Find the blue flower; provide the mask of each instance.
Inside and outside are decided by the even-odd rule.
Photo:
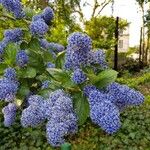
[[[112,95],[114,98],[114,103],[122,103],[126,105],[139,105],[143,103],[144,101],[144,96],[138,91],[133,90],[135,89],[130,89],[129,87],[125,85],[121,85],[115,82],[111,84],[107,87],[106,91],[107,89],[108,94]]]
[[[52,103],[54,105],[57,99],[60,97],[66,96],[65,92],[63,90],[59,89],[60,90],[57,90],[53,92],[50,93],[48,97],[48,98]]]
[[[10,42],[20,42],[18,41],[22,40],[23,34],[22,30],[18,28],[14,29],[8,30],[5,30],[4,34],[4,38]]]
[[[4,77],[10,80],[15,81],[16,79],[16,72],[14,68],[8,67],[10,68],[6,68],[4,71]]]
[[[102,93],[103,92],[97,89],[93,89],[89,94],[88,99],[90,105],[92,106],[96,104],[96,103],[100,103],[105,100],[105,101],[109,101],[109,99],[106,94]]]
[[[80,69],[76,69],[73,74],[72,77],[72,81],[77,84],[80,84],[86,81],[87,78],[83,71]]]
[[[53,11],[50,7],[46,7],[43,12],[42,15],[43,20],[44,18],[45,23],[49,25],[52,20],[54,16],[54,12]]]
[[[60,44],[56,43],[50,42],[48,46],[49,48],[50,49],[56,53],[58,53],[64,51],[64,46]]]
[[[48,80],[44,81],[42,83],[41,89],[45,89],[49,88],[49,86],[51,82]]]
[[[9,127],[15,122],[16,114],[17,107],[14,103],[10,103],[2,109],[2,113],[4,114],[4,125],[7,127]]]
[[[40,14],[36,14],[38,15],[34,15],[32,18],[32,20],[33,22],[38,20],[41,19],[42,19],[42,15]]]
[[[7,79],[0,79],[0,100],[4,100],[9,102],[14,100],[16,94],[18,89],[18,84],[17,83]]]
[[[91,38],[87,35],[79,32],[75,32],[71,34],[68,38],[68,44],[72,49],[72,51],[76,51],[80,50],[85,52],[89,52],[91,50],[92,46],[92,42]]]
[[[54,64],[50,62],[47,63],[47,68],[55,68],[55,64]]]
[[[6,39],[2,39],[4,40],[0,42],[0,56],[1,58],[4,53],[4,50],[7,45],[9,41]]]
[[[53,146],[53,147],[57,147],[64,143],[65,141],[64,136],[67,135],[68,131],[68,127],[64,122],[58,123],[54,123],[50,121],[49,120],[46,126],[46,136],[49,144]]]
[[[91,52],[92,57],[91,61],[91,65],[92,63],[95,64],[99,64],[103,69],[107,69],[108,68],[107,63],[105,59],[105,54],[103,50],[99,50]]]
[[[92,106],[91,105],[90,116],[92,120],[92,122],[93,122],[98,125],[104,130],[108,133],[111,134],[115,133],[119,129],[121,125],[119,115],[119,111],[117,107],[113,104],[110,102],[103,100],[103,101]]]
[[[47,49],[49,48],[49,42],[45,39],[40,39],[40,44],[42,48]]]
[[[92,91],[97,90],[97,88],[95,86],[91,85],[86,85],[83,90],[85,96],[89,97],[89,96]]]
[[[38,19],[37,21],[33,21],[30,26],[30,30],[33,35],[37,35],[41,37],[45,35],[43,34],[46,34],[48,30],[48,26],[44,21],[43,19]]]
[[[22,10],[22,6],[20,0],[1,0],[2,5],[8,10],[6,11],[12,12],[16,18],[20,18],[24,17],[25,14],[24,13]]]
[[[46,129],[48,142],[54,147],[59,146],[64,143],[65,139],[64,138],[65,136],[72,133],[76,133],[78,128],[77,123],[77,117],[75,113],[73,111],[73,105],[72,101],[70,97],[66,95],[62,96],[59,96],[55,102],[54,105],[51,110],[51,116],[48,120],[50,121],[47,124]]]
[[[42,19],[43,19],[46,24],[49,25],[51,22],[54,16],[54,12],[53,11],[50,7],[46,7],[43,11],[43,12],[39,14],[32,17],[32,21],[36,21]]]
[[[44,101],[44,98],[42,96],[38,95],[33,95],[29,96],[28,100],[28,104],[31,105],[43,105]]]
[[[29,58],[27,54],[24,50],[22,50],[18,52],[16,56],[16,62],[19,67],[23,67],[27,65]]]
[[[38,125],[43,122],[46,118],[45,117],[45,110],[42,106],[38,105],[29,105],[29,107],[28,107],[22,111],[21,122],[22,126],[25,127],[30,127],[28,126],[34,127]]]

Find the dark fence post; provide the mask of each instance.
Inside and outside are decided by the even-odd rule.
[[[116,41],[115,45],[114,56],[114,70],[118,70],[118,45],[119,33],[119,29],[118,31],[119,27],[119,17],[116,18],[116,23],[115,36],[115,43]]]

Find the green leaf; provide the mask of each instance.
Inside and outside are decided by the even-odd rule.
[[[13,43],[9,43],[5,49],[4,59],[6,64],[12,66],[15,64],[16,60],[16,56],[17,52],[19,49],[18,45],[17,45]]]
[[[42,73],[43,72],[45,68],[44,69],[44,64],[43,60],[42,55],[37,53],[33,51],[28,51],[29,61],[29,66],[34,67],[32,68],[36,68],[37,71]]]
[[[31,67],[27,67],[29,68],[20,69],[18,72],[18,76],[21,78],[34,78],[36,75],[36,69]]]
[[[63,64],[64,61],[65,51],[58,53],[55,63],[56,64],[56,68],[62,68],[62,66],[64,63]]]
[[[26,95],[30,92],[29,87],[28,87],[24,85],[23,85],[19,88],[18,95],[22,97],[28,96]]]
[[[24,10],[25,13],[28,18],[32,18],[35,13],[34,10],[28,7],[25,7]]]
[[[37,38],[33,38],[32,36],[32,38],[28,45],[29,49],[33,51],[39,51],[41,49],[40,46],[41,48],[39,40]]]
[[[0,74],[3,74],[5,69],[7,68],[7,65],[2,63],[0,65]]]
[[[43,51],[42,57],[43,57],[44,62],[53,62],[54,58],[53,60],[53,55],[48,51]]]
[[[47,70],[52,77],[61,84],[61,86],[67,89],[68,88],[74,87],[77,85],[73,83],[71,79],[70,74],[69,72],[66,72],[60,69],[52,68],[48,68]]]
[[[101,88],[105,87],[116,80],[118,72],[114,71],[116,70],[107,69],[109,70],[105,70],[101,72],[97,75],[91,74],[87,74],[87,75],[91,82],[97,86],[97,87],[101,87]]]
[[[78,123],[79,125],[83,125],[86,121],[89,115],[89,111],[90,111],[88,102],[86,98],[81,94],[83,93],[76,93],[73,98],[74,98],[74,106],[76,113],[78,117]]]
[[[24,41],[20,44],[20,49],[24,50],[28,48],[28,44]]]

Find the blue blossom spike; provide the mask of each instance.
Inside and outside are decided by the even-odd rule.
[[[65,142],[64,136],[68,134],[68,127],[64,122],[58,123],[54,123],[50,121],[49,120],[46,126],[46,136],[49,144],[53,146],[54,147],[58,147]]]
[[[7,45],[9,41],[5,39],[2,39],[4,40],[0,42],[0,56],[1,58],[4,53],[4,50]]]
[[[0,79],[0,100],[4,100],[9,102],[13,101],[17,92],[18,88],[18,84],[17,83],[7,79]]]
[[[20,18],[24,17],[25,14],[24,13],[22,10],[22,5],[20,1],[21,0],[1,0],[2,5],[4,6],[6,10],[13,13],[16,18]]]
[[[55,91],[51,93],[50,93],[48,98],[53,104],[54,106],[54,104],[59,97],[61,97],[66,96],[65,92],[62,90],[60,89]]]
[[[100,103],[105,100],[106,101],[110,101],[109,98],[108,96],[107,98],[107,95],[103,93],[99,90],[97,89],[95,89],[91,91],[89,95],[88,99],[90,106],[92,106],[96,104],[96,103]]]
[[[48,80],[44,81],[42,83],[41,89],[45,89],[49,88],[49,86],[51,82]]]
[[[47,63],[47,68],[55,68],[55,64],[54,64],[50,62]]]
[[[33,21],[30,26],[30,30],[33,35],[37,35],[41,37],[45,35],[46,34],[48,30],[48,26],[44,21],[43,19],[38,19],[37,21]]]
[[[22,126],[25,127],[30,127],[28,126],[33,127],[38,126],[40,124],[46,119],[45,116],[45,110],[42,106],[38,105],[30,105],[30,106],[22,111],[21,122]]]
[[[10,68],[6,68],[4,71],[4,77],[10,80],[15,81],[16,79],[16,72],[14,68],[8,67]]]
[[[50,7],[46,7],[43,12],[42,15],[42,17],[47,25],[49,25],[52,20],[54,16],[54,12],[53,11]]]
[[[87,35],[79,32],[75,32],[71,34],[68,38],[68,44],[71,48],[72,46],[72,51],[76,51],[80,50],[85,52],[89,52],[91,50],[92,46],[92,42],[91,38]]]
[[[119,111],[117,107],[113,104],[111,102],[103,101],[103,102],[96,104],[92,106],[90,112],[90,116],[92,120],[92,122],[93,122],[98,125],[106,132],[109,134],[113,134],[113,133],[117,132],[117,131],[120,127],[121,125],[119,115]]]
[[[105,54],[103,50],[98,50],[96,51],[91,53],[93,60],[90,60],[93,62],[94,60],[94,64],[99,64],[103,69],[107,69],[108,68],[107,63],[105,59]]]
[[[87,78],[83,71],[80,69],[76,69],[73,74],[72,79],[74,83],[79,84],[80,84],[86,81]]]
[[[31,105],[43,105],[44,101],[44,98],[42,96],[38,95],[31,95],[28,99],[28,104]]]
[[[144,96],[138,91],[134,91],[136,90],[131,89],[127,86],[125,85],[121,85],[115,82],[111,84],[107,87],[107,92],[114,97],[116,103],[119,103],[117,102],[122,103],[128,105],[139,105],[143,103],[144,101]]]
[[[98,90],[97,89],[95,86],[91,85],[86,85],[83,90],[85,96],[89,97],[90,93],[94,90]]]
[[[56,101],[54,106],[53,109],[55,109],[66,112],[67,113],[68,112],[72,112],[73,110],[73,104],[71,98],[70,98],[67,96],[63,96],[59,97]]]
[[[22,30],[20,28],[16,28],[16,29],[5,30],[4,35],[4,37],[7,41],[12,42],[20,42],[18,41],[22,40],[23,34]]]
[[[16,62],[19,67],[23,67],[27,65],[29,59],[27,53],[23,50],[22,50],[18,52],[16,56]]]
[[[49,48],[50,49],[56,53],[58,53],[64,51],[64,49],[65,49],[63,45],[56,43],[50,42],[48,46]]]
[[[32,18],[32,20],[33,22],[38,20],[41,19],[42,19],[42,15],[40,14],[36,14],[38,15],[34,15]]]
[[[10,103],[2,109],[2,113],[4,114],[4,125],[7,127],[9,127],[15,122],[16,114],[17,107],[14,103]]]
[[[49,42],[45,39],[40,39],[40,44],[42,48],[47,49],[49,48]]]

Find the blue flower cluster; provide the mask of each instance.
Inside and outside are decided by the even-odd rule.
[[[16,29],[5,30],[4,35],[4,39],[5,39],[10,42],[20,42],[18,41],[22,40],[23,34],[22,29],[18,28],[14,28]]]
[[[4,53],[4,50],[8,43],[8,40],[6,39],[2,39],[4,40],[0,42],[0,58],[2,58]]]
[[[77,125],[77,117],[74,112],[73,110],[73,106],[71,98],[66,95],[65,94],[62,90],[58,90],[58,91],[53,92],[51,96],[50,94],[51,100],[52,102],[56,101],[55,102],[53,106],[51,111],[52,113],[51,117],[50,117],[46,127],[47,137],[48,141],[51,145],[55,147],[59,146],[65,142],[64,137],[65,136],[69,134],[71,134],[76,133],[78,128]]]
[[[43,11],[43,12],[37,15],[33,16],[32,21],[36,21],[40,19],[43,19],[46,24],[49,25],[54,17],[54,13],[52,9],[50,7],[46,7]]]
[[[56,53],[58,53],[64,51],[64,46],[60,44],[56,43],[50,42],[48,47],[49,47],[50,50]]]
[[[105,55],[103,51],[102,50],[98,50],[94,51],[92,49],[92,41],[88,35],[78,32],[74,32],[76,33],[71,34],[68,39],[68,45],[66,50],[65,63],[64,67],[68,70],[71,69],[75,71],[78,68],[86,67],[88,66],[92,67],[95,72],[95,65],[98,65],[103,69],[107,68],[107,64],[105,59]],[[79,84],[78,82],[77,84]]]
[[[80,84],[86,81],[87,77],[86,76],[82,70],[78,68],[79,69],[76,69],[73,73],[72,77],[72,81],[77,84]]]
[[[44,21],[43,19],[39,19],[35,21],[32,21],[31,25],[30,26],[30,30],[33,35],[38,35],[40,37],[44,36],[44,34],[46,34],[48,30],[48,26]]]
[[[8,67],[10,68],[6,68],[4,71],[4,78],[7,78],[9,80],[16,81],[16,72],[14,68]]]
[[[44,81],[42,83],[41,89],[45,89],[49,88],[49,86],[51,82],[48,80]]]
[[[14,122],[16,117],[16,113],[17,107],[14,103],[10,103],[2,109],[2,113],[4,114],[4,124],[6,127],[10,127]]]
[[[47,63],[47,68],[55,68],[55,64],[54,64],[50,62]]]
[[[83,92],[84,90],[84,94],[88,97],[88,99],[90,106],[90,116],[92,120],[95,124],[97,124],[104,130],[108,133],[111,134],[115,132],[119,129],[121,125],[119,117],[120,111],[121,111],[126,107],[132,105],[139,105],[144,102],[144,97],[141,93],[130,88],[124,85],[120,85],[120,84],[113,82],[115,83],[110,84],[107,88],[103,90],[99,89],[94,86],[90,85],[85,86]]]
[[[121,103],[127,106],[130,105],[139,105],[143,103],[144,101],[144,96],[138,91],[134,91],[136,90],[132,89],[125,85],[121,85],[115,82],[111,84],[107,87],[107,89],[106,90],[108,94],[113,96],[114,97],[115,97],[113,101],[115,103]]]
[[[64,51],[64,49],[65,49],[63,45],[57,43],[51,42],[49,42],[45,39],[41,39],[40,42],[42,48],[50,50],[50,52],[53,52],[57,54],[58,53]]]
[[[16,79],[16,74],[14,69],[12,68],[7,68],[4,72],[4,78],[0,79],[0,100],[4,100],[8,102],[10,102],[14,100],[15,98],[16,92],[17,94],[18,87],[18,83]]]
[[[77,124],[77,117],[74,112],[73,110],[73,106],[71,98],[67,95],[65,94],[63,90],[57,90],[49,94],[48,99],[45,100],[44,98],[38,95],[32,95],[28,100],[29,106],[25,109],[23,110],[21,118],[21,123],[23,127],[27,127],[29,126],[34,127],[41,123],[47,119],[48,121],[46,128],[48,142],[53,146],[60,146],[65,141],[63,137],[71,133],[75,133],[77,130],[78,129]]]
[[[20,18],[24,17],[25,14],[24,13],[22,9],[22,5],[20,1],[21,0],[1,0],[1,4],[5,7],[6,10],[7,8],[7,11],[12,12],[16,18]]]
[[[37,36],[42,37],[47,33],[48,29],[48,26],[52,20],[54,16],[54,12],[53,11],[50,7],[46,7],[42,13],[37,15],[33,16],[32,21],[30,26],[30,30],[33,35],[39,35]]]
[[[21,50],[17,53],[16,58],[16,62],[19,67],[23,67],[27,65],[29,59],[27,53],[23,50]]]

